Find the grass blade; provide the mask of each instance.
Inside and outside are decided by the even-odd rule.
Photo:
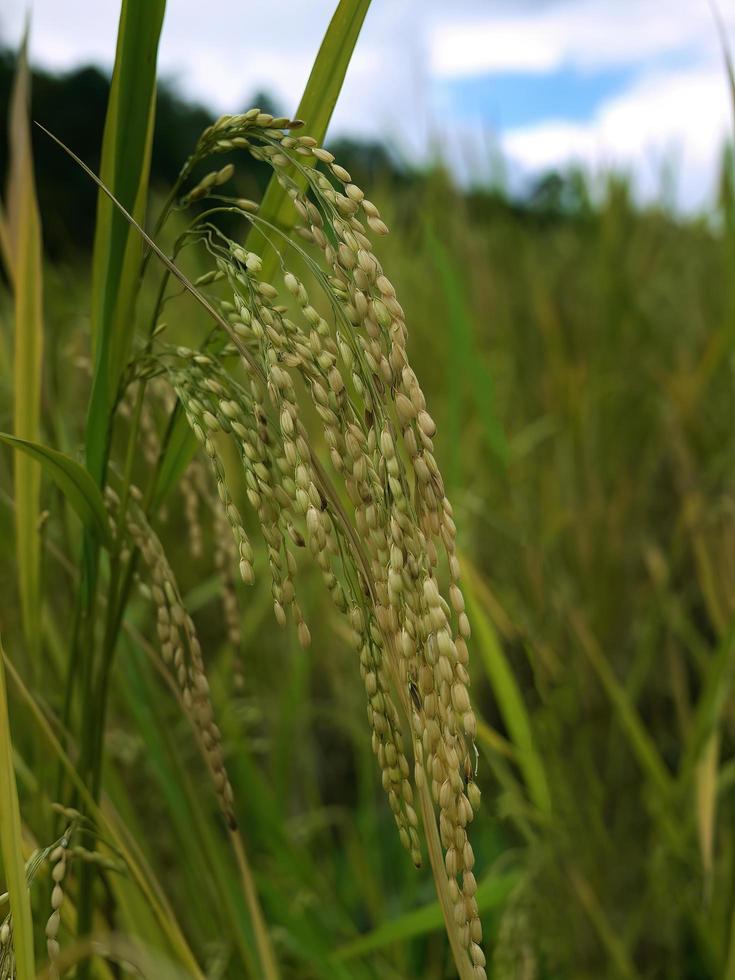
[[[88,810],[90,816],[109,836],[127,867],[133,880],[139,888],[168,941],[172,950],[195,980],[204,980],[204,976],[170,907],[161,887],[142,856],[137,841],[130,839],[125,828],[107,801],[101,806],[95,802],[62,745],[46,715],[7,656],[0,650],[0,659],[7,670],[20,700],[26,705],[38,731],[49,752],[58,759]]]
[[[14,277],[10,238],[10,232],[7,217],[1,205],[0,206],[0,256],[10,282],[12,284]]]
[[[110,544],[110,537],[106,512],[102,496],[98,488],[87,471],[70,457],[63,453],[29,440],[20,439],[9,434],[0,432],[0,441],[40,464],[46,472],[55,482],[86,527],[95,531],[101,541]]]
[[[542,758],[537,748],[530,718],[514,675],[506,659],[492,623],[476,599],[472,582],[472,575],[468,574],[465,581],[465,594],[478,649],[494,695],[517,756],[531,800],[541,813],[548,814],[551,810],[551,798]]]
[[[618,715],[621,727],[627,736],[631,749],[652,784],[664,799],[669,799],[673,785],[673,780],[654,742],[622,685],[617,679],[612,668],[584,620],[576,610],[571,610],[570,619],[582,649],[615,709]]]
[[[8,188],[8,244],[13,273],[15,312],[14,395],[14,432],[18,438],[38,441],[40,433],[41,384],[43,339],[42,316],[42,277],[40,220],[35,188],[29,119],[30,79],[27,61],[27,31],[19,55],[10,111],[10,162]],[[35,661],[40,641],[40,539],[38,526],[40,509],[40,469],[35,461],[23,455],[16,457],[14,475],[16,545],[24,634],[31,662]]]
[[[122,0],[116,55],[104,132],[101,161],[101,178],[139,223],[143,223],[146,205],[155,109],[157,48],[165,9],[165,0]],[[99,193],[93,257],[92,329],[95,352],[95,370],[87,424],[87,465],[96,481],[102,482],[106,461],[109,415],[117,394],[117,387],[131,343],[135,298],[137,293],[142,242],[105,194]]]
[[[370,5],[370,0],[340,0],[322,42],[295,116],[305,122],[304,134],[313,137],[319,144],[323,142],[338,97],[363,23]],[[295,225],[296,214],[289,197],[274,175],[270,180],[259,209],[259,216],[287,232]],[[268,249],[263,258],[262,278],[269,280],[277,269],[278,261],[273,249]],[[253,227],[248,237],[251,246],[258,241],[259,234]],[[305,189],[306,183],[303,176],[295,175],[293,179]]]
[[[462,403],[462,389],[468,388],[474,400],[478,418],[483,428],[484,440],[489,454],[504,470],[507,466],[509,455],[507,442],[501,422],[496,410],[493,377],[475,345],[475,329],[466,298],[466,287],[451,254],[431,229],[426,228],[427,247],[442,286],[448,313],[451,338],[449,349],[454,362],[446,373],[454,386],[449,398],[451,414],[449,444],[454,455],[450,461],[450,481],[455,484],[459,481],[459,448],[461,444],[461,425],[465,416]]]
[[[704,901],[708,903],[711,895],[714,866],[715,835],[717,807],[720,743],[719,734],[713,734],[709,738],[696,769],[696,812],[698,836],[704,883]]]
[[[0,802],[0,843],[13,920],[13,938],[17,980],[31,980],[35,975],[30,899],[25,874],[25,863],[23,857],[20,811],[13,765],[13,755],[3,661],[4,653],[0,640]]]
[[[371,953],[397,942],[405,942],[409,939],[442,929],[443,925],[442,911],[438,901],[403,915],[348,943],[337,950],[334,958],[340,961],[351,959]],[[488,913],[502,907],[520,880],[518,872],[509,872],[502,875],[492,876],[481,883],[476,894],[479,910],[483,913]]]
[[[688,738],[678,779],[684,781],[689,778],[695,766],[706,752],[710,738],[717,733],[727,707],[735,678],[735,623],[731,623],[707,667],[703,680],[703,686],[695,709],[691,733]]]

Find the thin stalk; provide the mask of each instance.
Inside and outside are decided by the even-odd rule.
[[[269,932],[263,915],[253,877],[246,854],[242,837],[238,829],[230,829],[229,834],[240,874],[244,895],[253,926],[259,956],[264,980],[281,980]]]
[[[423,783],[419,790],[423,823],[426,836],[427,848],[436,890],[445,923],[445,927],[460,980],[474,980],[473,966],[462,944],[454,917],[454,910],[448,891],[446,874],[433,803],[427,784]]]
[[[11,907],[13,932],[12,936],[17,980],[33,980],[35,973],[33,945],[33,933],[29,892],[26,880],[22,844],[20,812],[13,762],[13,754],[3,662],[4,654],[0,641],[0,847]]]
[[[97,690],[93,691],[94,679],[90,676],[87,696],[83,700],[85,707],[82,717],[81,758],[81,771],[95,804],[99,802],[103,735],[106,712],[106,697],[102,699],[99,687],[103,684],[107,687],[106,655],[110,618],[113,610],[119,572],[119,560],[113,558],[108,594],[107,617],[105,631],[105,643],[103,647],[103,662],[100,666]],[[81,937],[89,934],[92,928],[94,907],[94,883],[97,877],[98,869],[92,862],[83,862],[80,874],[77,926],[77,935]],[[89,973],[89,965],[86,961],[80,965],[80,979]]]
[[[196,300],[226,333],[249,367],[259,378],[263,379],[263,370],[241,339],[208,300],[162,250],[89,167],[75,154],[44,127],[40,127],[71,157],[109,198],[137,231],[166,268]],[[451,909],[433,804],[425,787],[421,794],[427,840],[437,892],[441,903],[446,928],[460,980],[473,980],[473,970],[468,956],[462,945],[458,928]],[[350,539],[361,564],[373,601],[377,605],[377,594],[369,563],[359,535],[348,519],[337,493],[315,455],[311,451],[311,459],[318,481],[333,506],[346,534]],[[402,682],[399,660],[390,638],[386,637],[392,679],[406,717],[410,723],[411,714],[406,684]]]

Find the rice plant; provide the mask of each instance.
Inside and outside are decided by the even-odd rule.
[[[477,725],[468,694],[469,623],[459,582],[456,529],[434,453],[435,424],[409,359],[404,311],[374,249],[373,237],[389,233],[378,209],[316,138],[325,128],[367,5],[340,3],[316,63],[302,106],[315,109],[312,120],[277,118],[257,108],[219,119],[201,135],[154,223],[154,236],[163,236],[172,217],[181,229],[168,256],[143,229],[155,86],[155,57],[164,4],[123,3],[99,179],[75,157],[100,188],[92,277],[92,376],[83,465],[38,441],[40,400],[39,222],[33,192],[25,62],[21,58],[15,107],[18,151],[9,206],[9,253],[16,304],[16,431],[1,437],[16,450],[16,535],[26,655],[30,668],[39,671],[41,592],[39,506],[41,468],[54,480],[84,525],[74,574],[76,598],[61,717],[53,722],[73,760],[75,779],[61,766],[52,792],[83,821],[93,855],[99,826],[110,680],[131,597],[136,590],[152,603],[161,669],[188,719],[228,833],[255,942],[257,974],[275,979],[281,973],[237,824],[241,807],[230,778],[202,643],[155,525],[163,504],[200,451],[217,492],[204,498],[216,515],[217,534],[232,533],[232,544],[219,543],[218,564],[226,578],[236,567],[246,587],[262,572],[238,500],[246,500],[259,524],[276,623],[286,627],[289,616],[302,647],[310,645],[310,631],[298,599],[298,554],[316,562],[365,685],[369,734],[401,843],[417,868],[422,862],[421,824],[457,970],[462,977],[485,977],[473,851],[467,834],[481,797],[475,781]],[[226,194],[236,167],[230,162],[194,179],[198,167],[234,150],[248,154],[274,171],[262,203]],[[53,888],[46,932],[50,975],[59,975],[61,915],[69,831],[49,853]],[[210,327],[197,347],[182,346],[164,318],[177,285],[203,309]],[[98,861],[80,865],[76,902],[76,937],[94,936],[101,886]],[[143,327],[139,303],[146,277],[157,278],[156,299]],[[162,401],[168,420],[160,440],[150,419],[150,394]],[[184,939],[175,929],[181,964],[199,975]],[[206,270],[192,282],[183,269],[192,252]],[[9,960],[7,975],[31,975],[19,952]],[[236,597],[232,584],[223,596],[234,631]],[[10,913],[6,947],[15,948],[17,913]],[[23,267],[23,234],[35,266]],[[43,765],[38,776],[54,781],[53,766]],[[79,976],[89,976],[89,959],[81,959]],[[135,466],[142,447],[149,469]]]
[[[165,4],[125,0],[98,175],[56,139],[54,120],[29,113],[29,70],[21,49],[12,99],[10,182],[0,217],[0,542],[0,977],[335,978],[341,980],[671,978],[735,978],[733,859],[733,339],[735,234],[732,153],[724,155],[720,197],[705,216],[686,217],[636,203],[625,180],[613,174],[595,198],[580,175],[569,176],[574,208],[523,206],[494,191],[456,189],[441,166],[381,183],[325,148],[325,132],[368,5],[341,0],[293,119],[256,108],[215,119],[192,146],[173,187],[151,187],[156,53]],[[99,192],[94,253],[43,262],[43,215],[36,202],[31,145],[73,165]],[[264,194],[242,177],[258,166]]]

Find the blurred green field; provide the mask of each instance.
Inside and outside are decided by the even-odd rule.
[[[478,780],[484,803],[472,826],[489,976],[498,980],[735,979],[735,797],[733,669],[735,665],[735,201],[732,158],[726,157],[720,196],[706,215],[687,217],[636,203],[626,180],[613,174],[579,194],[577,206],[539,210],[517,207],[500,192],[459,191],[439,166],[398,187],[390,182],[368,189],[392,231],[380,253],[406,312],[410,354],[438,427],[436,452],[454,508],[470,617],[472,694],[479,722]],[[298,581],[313,644],[301,650],[293,629],[275,626],[263,546],[256,550],[257,583],[249,590],[217,566],[222,527],[201,509],[201,555],[192,554],[192,514],[176,491],[157,526],[201,637],[250,862],[283,976],[297,980],[441,980],[455,976],[429,869],[416,871],[398,841],[370,745],[358,664],[314,568],[305,562]],[[102,807],[157,886],[207,978],[260,977],[254,929],[191,729],[170,689],[156,648],[150,605],[133,598],[113,667],[105,740]],[[42,657],[35,665],[24,648],[15,564],[12,453],[0,451],[0,625],[7,654],[13,741],[27,852],[54,839],[51,801],[58,801],[56,738],[74,758],[75,746],[61,729],[68,640],[72,630],[80,530],[55,486],[44,481]],[[89,351],[89,265],[79,255],[44,266],[43,441],[80,459],[92,372]],[[128,871],[112,864],[104,876],[93,925],[161,950],[161,931]],[[0,431],[13,431],[13,309],[7,282],[0,289]],[[143,418],[144,445],[133,461],[133,482],[142,482],[166,427],[167,402],[154,396]],[[177,344],[200,340],[206,320],[185,295],[168,303],[163,318]],[[46,874],[32,890],[33,914],[43,921],[51,890]],[[240,644],[234,647],[222,602],[236,591]],[[151,277],[139,300],[141,321],[154,304],[157,282]],[[136,975],[97,959],[98,977]],[[73,902],[62,925],[73,933]],[[162,964],[143,975],[169,976]]]

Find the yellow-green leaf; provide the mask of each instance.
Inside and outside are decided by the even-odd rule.
[[[165,0],[122,0],[116,55],[104,132],[101,160],[101,179],[141,225],[145,216],[155,109],[157,48],[165,9]],[[87,426],[87,465],[96,481],[101,482],[105,470],[110,411],[116,399],[118,384],[131,346],[142,242],[105,194],[99,193],[93,259],[92,330],[95,353],[95,370]]]
[[[41,385],[43,336],[42,319],[42,274],[40,221],[35,188],[29,118],[30,89],[26,33],[20,52],[10,108],[10,158],[7,201],[7,231],[5,235],[14,288],[15,328],[14,335],[14,409],[13,424],[15,435],[23,439],[38,440],[40,432]],[[36,463],[26,456],[17,457],[14,475],[16,544],[19,584],[26,644],[32,657],[39,644],[40,602],[40,538],[39,531],[40,493],[40,472]]]
[[[94,531],[102,542],[109,544],[110,540],[106,512],[100,491],[87,470],[64,453],[31,441],[17,438],[6,433],[0,433],[0,441],[18,450],[29,458],[38,462],[58,486],[87,529]]]
[[[361,28],[370,5],[370,0],[340,0],[326,32],[313,66],[296,115],[305,122],[304,134],[313,137],[319,144],[323,141],[353,53]],[[296,213],[286,192],[274,174],[269,183],[259,209],[259,216],[287,233],[293,229],[296,219]],[[277,268],[278,260],[273,249],[268,249],[263,257],[263,279],[270,279]],[[307,182],[302,175],[294,175],[293,179],[304,189]],[[254,227],[249,236],[251,243],[257,243],[258,232]]]
[[[35,976],[32,923],[29,891],[27,886],[23,854],[20,810],[14,771],[12,745],[3,660],[4,654],[0,639],[0,847],[9,896],[13,927],[13,945],[15,957],[15,975],[18,980],[32,980]]]

